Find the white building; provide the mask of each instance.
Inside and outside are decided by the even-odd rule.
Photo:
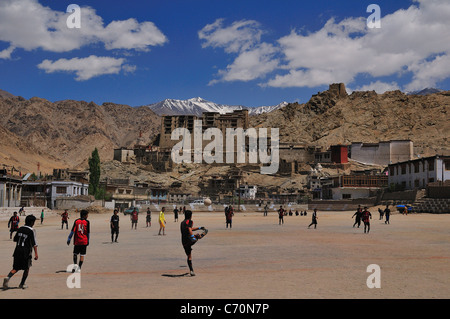
[[[450,156],[441,156],[437,155],[432,157],[421,158],[413,160],[405,161],[389,165],[389,174],[388,181],[389,185],[397,185],[406,190],[418,188],[425,188],[427,184],[433,182],[450,180]]]
[[[240,187],[237,191],[237,193],[236,195],[241,197],[242,198],[251,199],[255,199],[256,197],[257,190],[257,186],[251,185],[240,185]]]
[[[338,187],[336,188],[332,188],[332,199],[335,200],[356,199],[373,197],[377,195],[378,188],[360,187]]]
[[[80,182],[70,181],[51,181],[51,190],[52,188],[51,195],[53,200],[59,197],[71,197],[84,195],[88,195],[88,185]]]
[[[384,188],[388,187],[388,177],[384,174],[371,175],[363,174],[352,174],[350,175],[344,175],[340,176],[339,187],[332,188],[332,198],[335,200],[353,199],[373,197],[377,196],[378,192]]]
[[[187,201],[192,197],[191,193],[183,193],[171,192],[169,195],[169,201],[172,202],[183,203]]]
[[[63,197],[72,197],[84,195],[88,195],[88,184],[74,181],[59,181],[39,182],[23,182],[23,186],[26,193],[28,197],[32,198],[37,196],[32,194],[42,194],[41,197],[46,201],[45,206],[51,209],[56,208],[56,199]]]
[[[315,168],[311,168],[310,172],[307,178],[308,187],[311,192],[314,199],[331,199],[332,193],[331,189],[335,186],[337,176],[332,176],[328,173],[324,171],[320,163],[318,163]]]
[[[6,170],[0,170],[0,207],[16,207],[20,206],[22,187],[22,183],[21,179],[12,176],[7,174]]]
[[[351,144],[350,151],[350,159],[367,164],[384,166],[389,164],[411,160],[413,157],[413,142],[409,140],[394,140],[390,141],[384,141],[377,143],[367,143],[355,142]]]

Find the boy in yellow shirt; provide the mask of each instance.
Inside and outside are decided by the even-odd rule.
[[[160,213],[159,214],[159,221],[160,227],[158,235],[161,235],[161,229],[162,231],[164,236],[165,234],[165,226],[166,222],[164,213],[165,211],[165,207],[162,207],[162,209]]]

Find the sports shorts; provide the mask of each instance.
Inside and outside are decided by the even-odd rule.
[[[26,270],[30,268],[32,264],[32,257],[30,256],[14,256],[13,261],[13,269],[16,270]]]
[[[73,253],[76,254],[81,254],[79,255],[84,256],[86,255],[87,245],[74,245]]]

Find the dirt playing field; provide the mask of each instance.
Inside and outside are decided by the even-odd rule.
[[[130,218],[121,214],[119,243],[111,243],[109,224],[110,214],[91,214],[91,240],[81,274],[81,288],[68,288],[66,281],[71,274],[64,271],[72,262],[72,245],[65,244],[70,231],[60,228],[60,218],[56,215],[46,217],[42,226],[38,219],[35,226],[37,235],[39,259],[33,263],[27,282],[28,290],[17,289],[22,275],[21,271],[12,278],[9,286],[15,289],[0,290],[0,299],[101,298],[165,298],[175,299],[194,298],[209,299],[226,298],[281,299],[336,298],[408,298],[450,298],[450,216],[429,214],[391,215],[391,223],[387,226],[374,212],[369,235],[364,233],[362,228],[353,228],[352,212],[319,212],[317,229],[307,228],[311,220],[311,213],[307,216],[285,216],[283,225],[279,225],[277,214],[272,211],[266,218],[259,212],[235,213],[232,229],[225,229],[225,219],[222,213],[193,213],[194,226],[205,226],[209,231],[208,235],[193,247],[193,263],[196,277],[170,277],[188,272],[184,250],[181,245],[179,225],[184,215],[175,223],[171,213],[166,214],[167,223],[166,236],[158,236],[158,215],[154,211],[152,227],[146,229],[144,215],[140,216],[137,230],[131,230]],[[12,267],[12,254],[15,243],[10,239],[6,221],[0,223],[0,279],[6,276]],[[368,288],[366,281],[373,272],[367,272],[367,267],[372,264],[379,265],[381,288]],[[69,228],[77,217],[72,212],[69,222]]]

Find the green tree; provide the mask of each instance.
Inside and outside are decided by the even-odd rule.
[[[99,154],[97,148],[95,148],[88,162],[89,166],[90,177],[89,180],[89,194],[94,196],[98,193],[99,189],[100,175],[100,159]]]

